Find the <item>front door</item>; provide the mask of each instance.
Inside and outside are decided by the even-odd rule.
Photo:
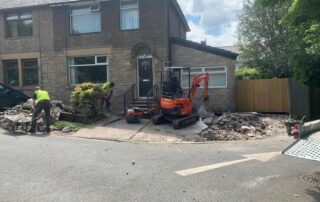
[[[153,77],[152,62],[152,58],[139,58],[138,61],[138,68],[139,90],[138,88],[140,98],[144,98],[148,97],[148,93],[153,87]],[[149,96],[153,96],[152,94]]]

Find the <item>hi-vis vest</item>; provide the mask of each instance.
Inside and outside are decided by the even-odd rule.
[[[38,90],[35,92],[36,96],[36,100],[38,101],[42,101],[46,100],[50,101],[49,93],[46,91],[42,90]]]

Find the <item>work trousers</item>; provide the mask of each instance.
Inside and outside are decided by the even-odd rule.
[[[49,100],[45,100],[43,101],[39,101],[35,108],[33,112],[32,119],[31,131],[35,131],[37,122],[37,117],[44,109],[45,115],[46,131],[49,132],[50,130],[50,112],[51,104]]]

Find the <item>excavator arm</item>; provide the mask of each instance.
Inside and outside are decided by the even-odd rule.
[[[189,97],[191,100],[193,99],[196,93],[197,88],[200,87],[200,84],[203,80],[204,82],[203,98],[206,99],[208,96],[208,89],[209,77],[209,73],[206,72],[206,73],[200,75],[196,75],[193,80],[192,86]]]

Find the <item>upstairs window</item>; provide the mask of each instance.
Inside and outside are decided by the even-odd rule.
[[[100,4],[94,3],[91,4],[78,6],[76,6],[71,8],[71,33],[74,34],[92,33],[101,32],[101,21]]]
[[[33,27],[32,18],[32,13],[30,12],[21,12],[19,13],[13,13],[6,15],[6,20],[7,36],[8,38],[15,37],[25,37],[32,36],[33,32],[32,25]]]
[[[121,21],[121,30],[126,30],[139,29],[139,4],[138,0],[121,0],[120,3]]]

